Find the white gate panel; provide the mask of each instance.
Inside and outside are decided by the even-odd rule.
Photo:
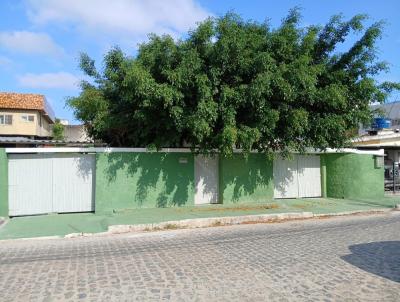
[[[297,157],[298,156],[294,155],[292,160],[286,159],[279,157],[274,160],[273,168],[274,186],[274,198],[294,198],[298,197],[298,186],[297,163]]]
[[[321,184],[320,161],[320,156],[314,155],[298,155],[298,173],[299,193],[299,197],[321,197]]]
[[[52,212],[52,161],[48,159],[46,155],[38,154],[17,154],[19,155],[9,154],[9,216],[28,215],[39,214]]]
[[[273,174],[274,176],[274,198],[287,198],[310,197],[321,197],[321,185],[320,162],[320,155],[293,155],[293,160],[278,158],[274,160]]]
[[[93,188],[92,181],[95,162],[95,156],[88,154],[81,154],[78,156],[71,154],[65,154],[53,158],[53,212],[61,213],[70,212],[86,212],[94,210],[93,199]]]
[[[218,203],[218,180],[219,182],[218,173],[218,157],[216,156],[213,157],[200,155],[195,157],[195,204],[203,204]]]
[[[59,213],[74,212],[94,211],[93,192],[93,172],[95,169],[95,159],[94,155],[84,154],[60,154],[9,154],[9,216],[31,215],[55,212]]]

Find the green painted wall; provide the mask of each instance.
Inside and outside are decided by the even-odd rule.
[[[114,152],[96,154],[96,165],[95,208],[96,212],[110,212],[113,210],[194,205],[194,155],[189,153],[134,153]],[[337,198],[362,199],[375,199],[384,197],[384,169],[375,167],[375,157],[371,155],[347,154],[322,154],[321,159],[321,166],[323,174],[322,193],[328,197]],[[268,159],[262,154],[253,153],[246,158],[241,154],[235,154],[231,157],[219,157],[219,202],[224,204],[268,201],[272,199],[274,190],[273,177],[273,161]],[[0,216],[8,217],[8,164],[7,155],[4,148],[0,148]]]
[[[194,158],[192,154],[188,153],[102,153],[96,155],[96,179],[95,198],[96,202],[95,209],[96,212],[107,212],[115,210],[142,208],[177,206],[190,205],[194,205]],[[187,162],[182,164],[182,160]]]
[[[326,167],[326,185],[327,197],[338,198],[363,199],[373,199],[382,198],[384,195],[384,168],[379,168],[375,167],[375,158],[373,155],[355,154],[325,154],[321,156]]]
[[[4,148],[0,148],[0,217],[7,217],[8,215],[8,164],[7,155]]]
[[[219,177],[220,181],[219,185],[220,193],[220,202],[225,204],[232,203],[259,202],[266,201],[273,198],[274,185],[273,182],[273,161],[267,159],[265,155],[252,153],[248,155],[247,160],[242,154],[235,154],[230,158],[222,157],[220,158],[219,167]]]

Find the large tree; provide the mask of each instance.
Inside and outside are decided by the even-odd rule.
[[[170,36],[150,35],[149,41],[140,45],[136,57],[126,56],[119,48],[114,48],[105,55],[103,69],[98,71],[93,60],[86,54],[81,54],[80,67],[92,80],[82,82],[80,96],[68,99],[68,105],[72,108],[77,119],[82,120],[93,139],[100,139],[112,146],[125,146],[154,148],[192,146],[193,151],[204,152],[216,150],[226,155],[238,148],[269,153],[277,151],[303,151],[308,147],[324,149],[329,147],[336,148],[346,146],[355,128],[362,122],[367,122],[371,117],[370,102],[384,102],[391,90],[400,86],[395,83],[379,83],[373,78],[379,73],[387,70],[387,63],[377,61],[376,44],[382,34],[382,21],[365,27],[366,15],[358,15],[346,21],[339,15],[333,16],[325,26],[300,26],[301,17],[298,10],[293,9],[278,28],[271,28],[269,24],[244,20],[232,12],[220,18],[211,18],[201,23],[182,40],[176,41]],[[338,48],[349,36],[360,36],[351,46],[339,53]]]

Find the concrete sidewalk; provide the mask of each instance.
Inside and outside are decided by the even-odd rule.
[[[142,225],[202,218],[259,215],[264,218],[266,214],[300,213],[319,214],[330,214],[334,215],[339,213],[359,211],[375,211],[381,209],[389,209],[400,203],[400,196],[382,198],[381,200],[352,200],[321,198],[303,199],[272,200],[264,203],[256,203],[221,205],[212,205],[192,207],[144,209],[129,210],[111,214],[94,214],[90,213],[74,214],[55,214],[12,218],[0,227],[0,240],[9,239],[49,236],[63,236],[73,233],[99,233],[108,231],[111,226],[122,225]],[[269,220],[261,220],[257,217],[257,221],[271,221]]]

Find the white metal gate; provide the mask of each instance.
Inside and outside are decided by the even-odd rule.
[[[203,204],[218,203],[218,179],[219,181],[218,172],[218,156],[216,155],[213,157],[200,155],[195,157],[195,204]]]
[[[88,212],[94,210],[94,196],[93,192],[94,188],[93,183],[95,167],[95,158],[94,154],[76,154],[72,153],[64,154],[57,153],[51,154],[40,153],[36,154],[9,154],[9,215],[14,216],[29,215],[56,212],[56,213],[79,212]]]
[[[320,156],[316,155],[298,155],[298,179],[299,197],[321,197],[321,183],[320,160]]]
[[[277,158],[274,162],[273,172],[274,176],[274,198],[287,198],[310,197],[321,197],[320,157],[317,155],[294,155],[292,160]]]

